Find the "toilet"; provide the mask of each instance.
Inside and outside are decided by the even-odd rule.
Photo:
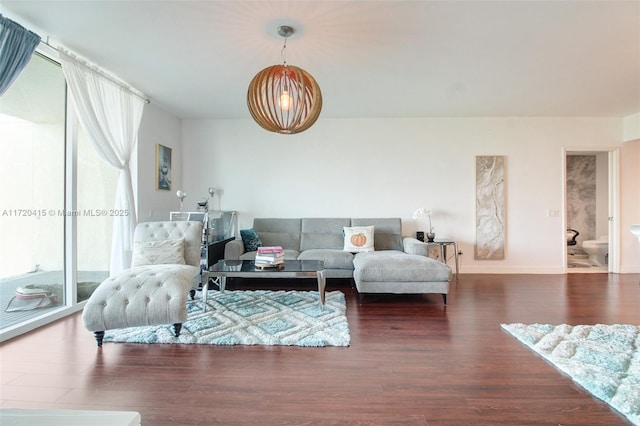
[[[608,253],[608,238],[605,234],[605,236],[601,236],[596,240],[589,240],[583,241],[582,245],[582,249],[589,255],[589,260],[597,266],[606,266],[605,258]]]

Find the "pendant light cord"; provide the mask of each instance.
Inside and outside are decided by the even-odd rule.
[[[287,63],[285,54],[287,39],[287,37],[284,37],[284,43],[283,47],[281,51],[281,56],[283,60],[283,64],[286,66]]]

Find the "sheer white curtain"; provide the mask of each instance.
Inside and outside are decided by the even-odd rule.
[[[62,69],[81,123],[93,145],[101,158],[120,171],[114,209],[119,210],[128,210],[128,216],[113,216],[114,224],[111,255],[110,273],[112,275],[130,267],[133,235],[137,220],[130,165],[130,160],[137,143],[139,127],[145,103],[141,96],[136,94],[106,77],[92,66],[64,49],[59,48]]]

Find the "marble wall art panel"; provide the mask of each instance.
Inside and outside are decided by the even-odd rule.
[[[578,243],[596,238],[596,155],[570,155],[566,157],[566,174],[567,180],[566,184],[567,210],[567,228],[574,229],[580,234],[577,238]]]
[[[504,174],[504,156],[476,156],[476,240],[474,258],[480,260],[502,260],[505,256],[505,221]]]

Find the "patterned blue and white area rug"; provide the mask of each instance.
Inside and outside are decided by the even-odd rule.
[[[530,325],[520,324],[502,324],[502,328],[547,360],[596,397],[604,401],[628,418],[633,424],[640,425],[640,326],[630,325],[562,325],[534,324]]]
[[[136,327],[106,331],[104,342],[187,344],[236,345],[259,345],[322,346],[348,346],[350,342],[349,328],[345,314],[346,307],[344,294],[340,291],[326,292],[326,302],[323,309],[319,302],[319,295],[317,291],[278,291],[259,290],[255,291],[209,291],[207,312],[203,312],[201,298],[188,302],[188,320],[184,323],[179,337],[174,337],[172,325]]]

